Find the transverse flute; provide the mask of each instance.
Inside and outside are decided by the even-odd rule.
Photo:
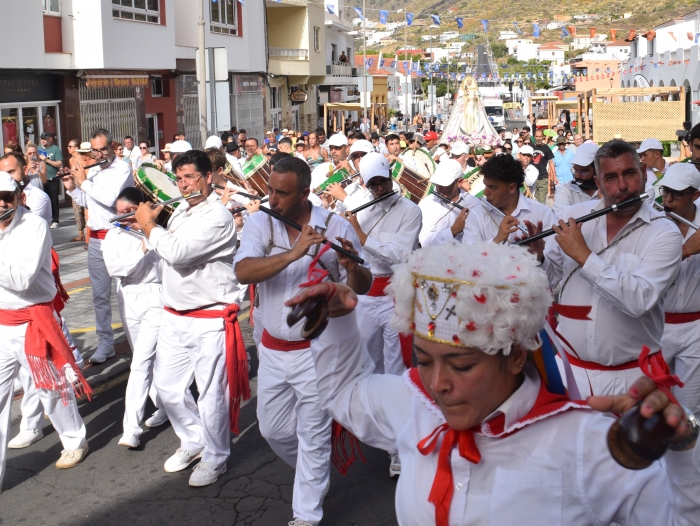
[[[303,228],[295,222],[268,208],[261,207],[260,210],[274,218],[299,231]],[[364,260],[358,256],[329,241],[330,248],[341,254],[342,254],[351,259],[359,264],[364,264]]]
[[[665,213],[672,218],[677,221],[683,223],[689,227],[695,230],[699,230],[700,226],[689,220],[672,211],[668,208],[657,202],[653,203],[654,208]]]
[[[12,215],[12,214],[17,210],[13,208],[0,215],[0,222],[4,221],[6,219]]]
[[[487,199],[482,196],[478,197],[478,198],[487,209],[487,210],[492,211],[498,215],[501,219],[507,216],[499,209],[490,203]],[[517,227],[520,231],[529,236],[529,232],[525,226],[521,224],[518,224]]]
[[[648,193],[643,193],[638,196],[632,198],[617,204],[615,204],[581,217],[575,220],[575,224],[583,223],[612,212],[628,207],[649,197]],[[549,236],[555,234],[554,229],[549,229],[533,236],[521,240],[515,243],[515,245],[523,245]]]
[[[377,198],[354,209],[350,211],[346,212],[346,214],[355,214],[378,203],[387,198],[394,195],[399,191],[393,189],[392,191]]]
[[[156,206],[153,208],[160,206],[166,206],[181,200],[202,195],[201,192],[196,191],[189,194],[180,196],[172,199],[157,203],[151,203]],[[110,224],[131,217],[135,216],[136,211],[118,216],[113,217],[109,219]]]
[[[451,205],[460,210],[465,210],[465,207],[461,205],[456,202],[453,202],[452,200],[436,191],[433,191],[433,194],[443,201],[447,204]]]

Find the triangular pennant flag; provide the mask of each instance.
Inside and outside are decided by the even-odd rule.
[[[488,27],[489,23],[488,20],[482,19],[481,21],[482,27],[483,25],[484,32],[488,32]]]
[[[439,26],[440,24],[440,19],[438,15],[430,15],[431,18],[434,24]]]
[[[364,16],[362,10],[363,9],[359,7],[355,7],[352,9],[354,9],[358,16],[363,22],[364,20]]]
[[[563,27],[562,25],[562,29],[561,36],[563,38],[565,38],[570,36],[570,34],[566,27]]]
[[[330,3],[326,3],[326,8],[329,13],[333,15],[337,15],[336,11],[336,7],[335,5]]]
[[[575,38],[576,36],[576,27],[574,26],[568,26],[568,30],[571,36]]]
[[[455,18],[457,25],[458,29],[462,29],[463,27],[463,18],[459,17],[457,17]]]

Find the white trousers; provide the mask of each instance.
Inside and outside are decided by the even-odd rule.
[[[11,421],[11,408],[13,396],[13,382],[20,368],[29,371],[25,353],[25,337],[28,324],[12,327],[0,325],[0,387],[0,485],[4,477],[7,445],[9,440],[9,433]],[[68,405],[64,406],[61,400],[60,394],[34,388],[32,380],[32,387],[37,394],[51,421],[62,443],[64,449],[74,450],[79,448],[86,436],[86,429],[78,411],[74,393],[70,391]]]
[[[163,309],[160,284],[146,284],[148,285],[117,286],[117,294],[120,311],[129,343],[132,349],[132,361],[125,396],[124,433],[140,436],[143,431],[142,423],[147,399],[149,393],[156,408],[161,406],[153,381],[153,370],[159,331],[162,319]]]
[[[261,433],[278,456],[295,469],[292,506],[294,518],[317,524],[322,518],[322,505],[326,488],[329,482],[331,459],[331,430],[332,418],[322,407],[317,390],[314,363],[310,349],[286,352],[271,350],[260,344],[258,348],[259,359],[258,378],[258,399],[257,412]]]
[[[664,357],[671,369],[685,384],[683,388],[674,387],[674,392],[680,403],[692,411],[696,416],[700,417],[700,320],[681,324],[665,324],[662,338],[663,352]]]
[[[406,370],[401,351],[399,335],[390,325],[390,323],[394,308],[393,300],[388,296],[372,297],[363,295],[358,297],[357,316],[361,337],[367,349],[375,364],[374,374],[386,374],[401,375]]]
[[[43,418],[45,411],[39,393],[34,384],[29,371],[24,368],[20,368],[19,373],[19,378],[24,390],[20,408],[21,414],[20,430],[25,431],[38,431],[43,428]],[[62,331],[79,367],[82,368],[83,359],[70,333],[65,319],[60,317]]]
[[[203,447],[202,461],[217,464],[225,463],[230,453],[229,408],[227,374],[225,364],[225,336],[223,319],[200,319],[175,315],[163,310],[161,326],[158,337],[153,380],[160,399],[160,407],[164,408],[181,443],[181,449],[189,450]],[[200,396],[196,404],[189,388],[194,378]]]
[[[112,327],[111,296],[112,280],[107,271],[101,249],[101,244],[102,240],[95,238],[91,238],[88,247],[88,273],[91,281],[93,292],[93,302],[95,311],[96,323],[96,332],[98,339],[98,349],[103,348],[109,348],[114,346],[113,333]]]

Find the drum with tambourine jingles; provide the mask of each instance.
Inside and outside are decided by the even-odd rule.
[[[142,190],[148,199],[155,204],[181,196],[181,193],[175,181],[175,177],[171,172],[164,173],[159,170],[157,166],[149,163],[142,163],[134,175],[135,185]],[[169,220],[174,210],[180,203],[179,201],[165,207],[156,220],[157,225],[166,228]]]
[[[412,170],[415,173],[422,178],[429,179],[434,173],[436,169],[436,164],[428,151],[423,148],[418,148],[414,151],[409,148],[403,152],[402,157],[410,157],[414,160],[416,168]]]
[[[261,154],[257,154],[243,164],[242,169],[246,185],[257,192],[261,196],[268,196],[268,183],[271,172],[271,167],[266,157]]]
[[[316,193],[322,192],[326,190],[330,184],[339,183],[344,180],[350,176],[350,172],[345,168],[341,167],[331,173],[331,175],[313,191]]]
[[[482,197],[485,186],[483,180],[483,176],[480,172],[479,167],[471,169],[464,175],[464,177],[470,185],[470,189],[468,193],[476,197]]]
[[[429,178],[424,178],[419,174],[408,167],[398,159],[391,164],[391,174],[393,178],[399,185],[401,189],[402,195],[417,204],[430,193],[431,185]]]

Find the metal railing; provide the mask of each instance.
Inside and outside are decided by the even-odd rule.
[[[269,57],[272,58],[292,59],[301,60],[308,60],[308,49],[303,49],[283,48],[269,47]]]
[[[350,63],[344,63],[336,61],[328,62],[326,66],[326,74],[335,77],[348,77],[353,76],[353,69],[354,69]]]

